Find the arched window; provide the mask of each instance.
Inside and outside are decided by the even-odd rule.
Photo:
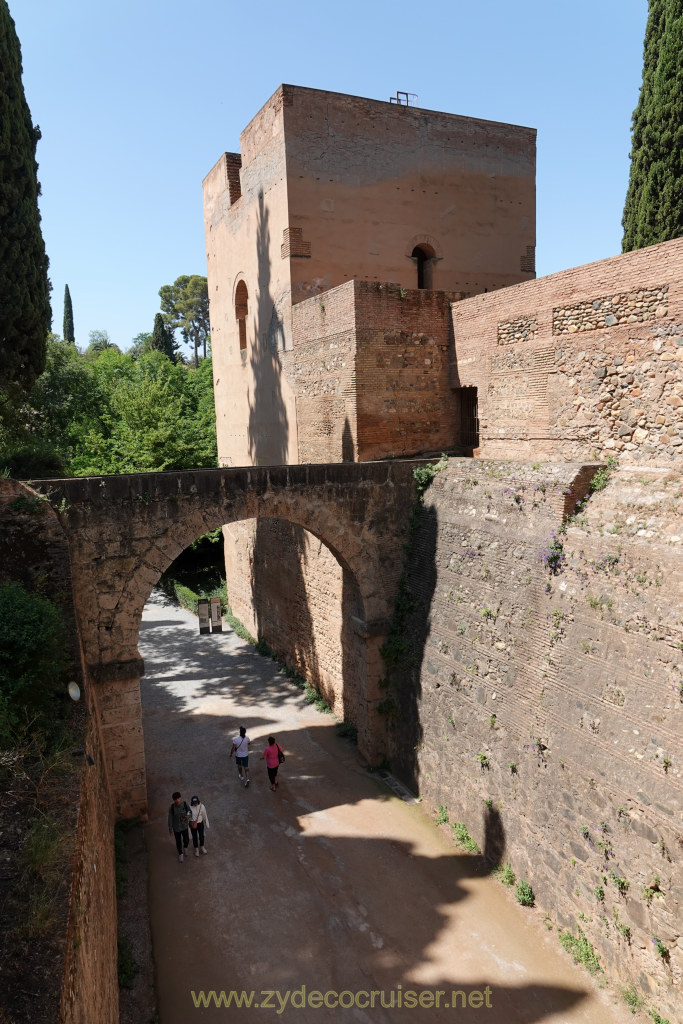
[[[244,281],[240,280],[237,285],[235,293],[235,316],[238,323],[239,339],[239,345],[240,351],[246,350],[247,342],[246,324],[248,312],[248,292],[247,287]]]
[[[414,247],[411,254],[411,258],[415,259],[417,270],[417,289],[431,289],[433,285],[432,275],[433,261],[435,254],[432,248],[425,243],[423,243]]]

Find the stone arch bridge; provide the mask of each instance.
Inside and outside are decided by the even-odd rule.
[[[353,648],[345,659],[353,701],[349,716],[358,728],[360,748],[370,760],[382,755],[383,724],[376,707],[384,695],[378,685],[384,670],[379,650],[388,632],[403,559],[403,547],[415,498],[414,468],[425,460],[182,471],[89,478],[32,481],[32,489],[47,497],[59,520],[68,545],[75,614],[89,703],[96,716],[102,751],[118,811],[128,816],[146,813],[145,766],[140,691],[144,665],[138,651],[138,635],[143,607],[160,576],[186,547],[206,531],[246,518],[284,519],[309,531],[326,545],[341,564],[350,595],[351,628],[344,633]]]

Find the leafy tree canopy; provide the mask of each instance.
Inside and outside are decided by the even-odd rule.
[[[106,330],[91,330],[89,333],[89,344],[85,354],[91,356],[96,356],[108,349],[112,349],[120,353],[120,349],[112,342],[108,333]]]
[[[177,278],[173,285],[165,285],[160,288],[161,310],[165,324],[172,330],[180,329],[185,339],[193,345],[193,355],[195,367],[199,364],[199,348],[203,347],[203,357],[206,358],[210,327],[209,322],[209,307],[207,278],[197,275],[184,275]]]

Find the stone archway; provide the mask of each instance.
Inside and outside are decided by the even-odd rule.
[[[347,634],[353,646],[346,664],[353,675],[354,717],[362,752],[372,760],[383,754],[384,721],[375,710],[383,695],[378,685],[384,670],[379,650],[389,627],[415,491],[412,470],[417,463],[388,462],[193,471],[35,482],[35,488],[47,494],[58,512],[69,544],[75,610],[84,663],[84,672],[99,721],[104,751],[118,809],[128,815],[146,812],[145,767],[139,680],[145,669],[137,647],[142,609],[160,575],[189,544],[207,530],[243,519],[281,519],[301,527],[320,539],[342,565],[355,590],[353,620]]]

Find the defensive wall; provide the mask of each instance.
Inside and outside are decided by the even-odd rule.
[[[405,645],[388,688],[392,768],[434,809],[443,804],[452,823],[463,822],[482,849],[488,831],[487,853],[529,882],[552,930],[583,931],[598,952],[601,968],[624,989],[632,985],[664,1017],[678,1021],[683,997],[683,477],[682,467],[629,466],[613,472],[606,487],[575,506],[581,491],[574,464],[453,459],[435,478],[424,498],[407,565],[402,608],[410,608],[394,638]],[[563,514],[574,509],[563,530]]]
[[[279,355],[279,374],[296,398],[299,459],[353,460],[429,451],[474,452],[477,458],[585,460],[618,456],[621,462],[665,467],[679,463],[683,448],[683,240],[678,240],[471,298],[355,280],[293,307],[294,348]],[[342,657],[337,599],[343,586],[338,563],[294,527],[243,521],[225,534],[228,586],[235,613],[341,708]],[[478,395],[477,448],[465,445],[463,393]]]
[[[282,84],[249,123],[240,136],[240,153],[224,153],[204,180],[204,214],[219,456],[222,465],[277,464],[306,460],[297,441],[298,423],[306,417],[305,400],[282,370],[281,356],[298,346],[292,318],[298,303],[351,281],[390,282],[402,290],[435,289],[470,295],[532,279],[535,271],[535,176],[536,134],[533,129],[318,90]]]
[[[478,388],[481,456],[493,458],[586,458],[592,451],[619,456],[621,461],[665,466],[683,454],[683,238],[555,274],[487,295],[474,296],[452,306],[454,385]]]
[[[681,716],[683,572],[681,562],[681,479],[683,443],[683,239],[525,283],[450,302],[450,324],[444,325],[440,295],[371,282],[351,282],[295,306],[293,350],[281,354],[281,372],[297,397],[298,448],[322,458],[363,459],[365,451],[405,451],[413,415],[415,449],[463,451],[461,389],[477,389],[479,438],[474,460],[453,459],[428,492],[409,577],[419,605],[409,626],[416,671],[398,682],[391,763],[434,806],[441,804],[482,843],[490,800],[504,835],[504,859],[532,884],[553,928],[582,929],[599,952],[603,968],[622,985],[633,984],[674,1020],[681,995],[682,949]],[[339,569],[304,532],[288,527],[241,523],[228,570],[240,617],[344,712]],[[573,464],[616,456],[621,467],[560,534],[563,516],[543,498]],[[562,571],[549,570],[555,556]]]

